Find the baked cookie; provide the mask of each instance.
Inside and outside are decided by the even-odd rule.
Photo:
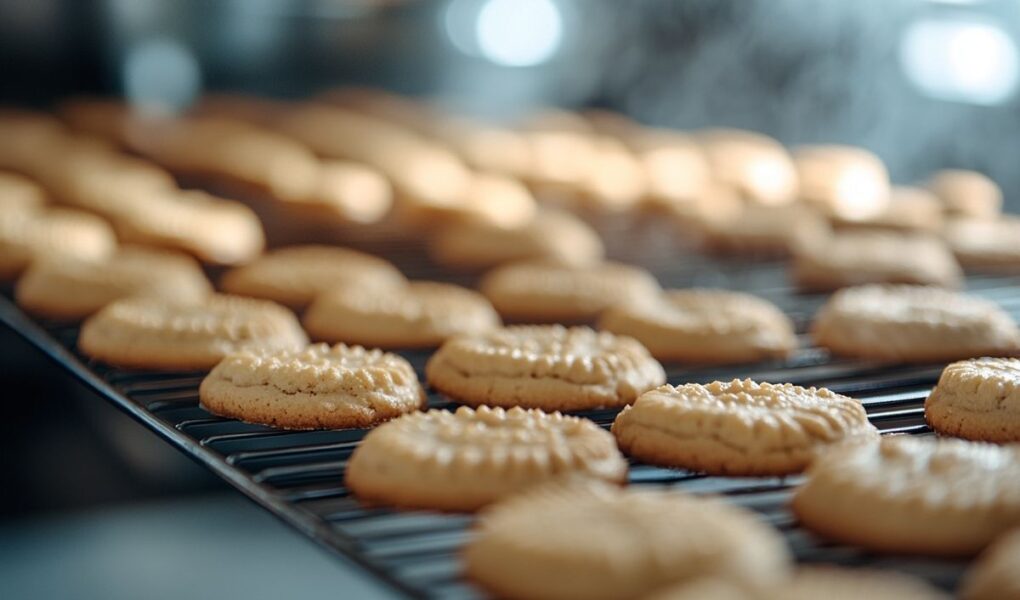
[[[699,133],[697,137],[706,156],[716,179],[738,191],[744,199],[756,204],[777,205],[794,202],[797,191],[797,173],[789,153],[778,141],[760,133],[731,129],[710,129]]]
[[[501,326],[500,318],[485,297],[474,291],[451,284],[423,281],[415,281],[403,286],[387,287],[361,287],[355,286],[337,287],[316,297],[304,317],[304,325],[313,339],[335,342],[355,343],[373,347],[394,348],[436,347],[452,336],[477,334]]]
[[[791,559],[782,537],[752,513],[721,501],[661,490],[628,490],[593,483],[572,486],[550,485],[528,491],[497,504],[484,511],[464,551],[465,575],[496,596],[545,600],[585,598],[591,600],[644,598],[661,588],[715,576],[750,590],[777,585],[788,577]]]
[[[995,217],[1001,213],[1003,198],[1002,189],[992,180],[980,172],[960,169],[949,169],[936,172],[928,182],[927,186],[942,202],[945,212],[951,216],[986,218]]]
[[[950,596],[935,588],[923,580],[897,572],[866,569],[848,569],[825,566],[800,567],[791,579],[769,588],[752,592],[740,588],[729,582],[718,579],[706,579],[668,589],[658,593],[647,600],[801,600],[815,600],[822,598],[833,600],[949,600]]]
[[[658,360],[724,364],[733,363],[746,363],[788,356],[798,345],[792,322],[776,306],[765,300],[746,293],[704,289],[668,290],[660,296],[639,303],[610,307],[599,318],[599,329],[630,336],[641,342]]]
[[[957,259],[965,268],[995,271],[1020,271],[1020,218],[1003,216],[998,219],[951,219],[947,224],[944,231],[944,237]]]
[[[992,442],[1020,442],[1020,359],[998,358],[980,358],[951,363],[943,370],[937,386],[925,401],[925,418],[929,425],[937,432],[967,439]]]
[[[160,370],[199,370],[212,368],[227,355],[244,350],[264,349],[271,350],[297,349],[307,345],[307,339],[293,313],[279,305],[268,301],[213,294],[196,303],[181,303],[152,298],[127,298],[113,302],[85,321],[78,341],[81,352],[94,359],[125,368]]]
[[[579,266],[598,263],[604,257],[604,247],[597,233],[583,221],[568,213],[551,209],[540,209],[531,221],[518,227],[506,228],[490,223],[464,222],[441,228],[430,241],[429,250],[431,257],[442,266],[465,270],[483,269],[514,261],[534,259]]]
[[[46,200],[46,195],[42,188],[29,179],[12,173],[0,172],[0,211],[4,212],[17,211],[31,211],[42,207]]]
[[[909,186],[892,186],[887,206],[882,212],[863,220],[846,220],[837,216],[831,217],[836,225],[843,228],[856,227],[875,228],[906,232],[923,232],[935,234],[941,232],[944,224],[944,217],[942,204],[934,194],[924,188]]]
[[[838,145],[815,145],[798,148],[794,155],[799,185],[799,197],[819,210],[825,215],[848,221],[868,220],[882,214],[887,208],[891,191],[888,172],[884,164],[878,156],[863,148]]]
[[[693,137],[674,131],[643,128],[625,140],[639,159],[644,169],[646,181],[646,200],[654,206],[669,207],[690,203],[702,197],[713,184],[711,168],[705,155]]]
[[[476,410],[462,406],[455,412],[436,410],[408,415],[379,427],[368,434],[348,462],[345,478],[347,486],[363,501],[403,507],[445,510],[471,511],[540,483],[564,479],[590,479],[623,484],[627,477],[627,464],[609,433],[587,419],[534,410],[493,408],[482,406]]]
[[[817,314],[811,328],[812,337],[818,345],[827,348],[836,355],[885,361],[920,362],[950,361],[986,355],[998,356],[1014,354],[1020,347],[1020,332],[1011,316],[994,302],[978,297],[933,287],[897,285],[867,285],[840,290],[833,295]]]
[[[515,178],[489,173],[474,173],[459,202],[446,206],[440,206],[411,202],[406,202],[398,206],[397,217],[408,227],[422,226],[431,228],[445,223],[456,222],[477,223],[503,229],[511,229],[527,225],[537,214],[537,203],[531,192]]]
[[[984,548],[1004,530],[1020,525],[1020,447],[911,436],[889,436],[874,442],[846,443],[818,457],[808,470],[806,482],[797,489],[792,501],[792,509],[802,525],[827,538],[876,551],[930,555],[961,556],[974,554]]]
[[[272,300],[295,309],[305,308],[321,293],[340,287],[361,290],[380,290],[403,287],[407,280],[389,261],[347,248],[312,245],[283,247],[268,253],[245,265],[227,272],[220,281],[221,288],[228,293]]]
[[[57,319],[75,320],[84,318],[116,300],[131,296],[144,296],[182,302],[197,302],[212,292],[211,286],[197,263],[187,255],[138,247],[123,247],[110,257],[98,260],[83,260],[66,258],[59,260],[42,260],[34,262],[17,282],[16,299],[21,307],[36,315]]]
[[[0,210],[0,279],[14,279],[36,259],[61,260],[65,259],[100,260],[114,253],[117,243],[113,230],[103,219],[81,211],[59,208],[34,210]]]
[[[185,251],[208,263],[230,265],[248,262],[260,254],[265,244],[261,223],[253,211],[241,203],[215,197],[200,191],[170,191],[150,195],[145,200],[122,208],[114,221],[118,236],[122,241],[170,248]]]
[[[502,316],[510,320],[538,322],[585,322],[593,320],[606,309],[616,305],[630,305],[642,302],[661,293],[661,288],[655,278],[644,269],[619,263],[605,262],[589,266],[575,267],[553,263],[528,261],[505,265],[487,273],[478,286]]]
[[[878,431],[870,423],[861,402],[824,389],[735,380],[707,384],[666,385],[642,394],[633,405],[622,409],[611,428],[621,449],[628,455],[648,463],[718,475],[759,476],[796,474],[808,466],[819,451],[849,438],[878,436]]]
[[[800,289],[808,291],[832,291],[842,287],[871,283],[898,283],[960,287],[963,274],[953,255],[942,241],[931,236],[866,230],[838,231],[828,237],[818,237],[797,245],[793,254],[792,277]]]
[[[281,199],[288,201],[288,206],[316,209],[325,216],[337,219],[342,222],[364,224],[375,223],[381,220],[389,213],[393,203],[393,192],[388,180],[377,171],[365,165],[346,161],[333,160],[321,162],[314,185],[304,194],[296,196],[286,196]]]
[[[582,208],[599,212],[617,212],[634,208],[647,194],[648,189],[646,173],[643,165],[636,155],[626,146],[618,140],[604,136],[594,136],[593,141],[593,151],[587,171],[579,186],[577,198]]]
[[[665,383],[665,374],[660,364],[651,357],[643,346],[632,338],[594,331],[586,327],[515,326],[491,330],[477,335],[456,337],[449,340],[431,357],[426,366],[426,375],[430,385],[457,402],[469,405],[514,406],[566,411],[618,406],[632,403],[641,393]]]
[[[697,204],[678,207],[678,215],[683,222],[691,223],[702,237],[702,243],[707,251],[717,254],[742,254],[785,257],[793,253],[799,243],[820,238],[827,238],[830,232],[828,223],[809,207],[799,204],[777,206],[739,205],[733,206],[724,193],[716,195],[701,206]],[[698,214],[691,214],[691,209],[696,209]]]
[[[999,600],[1020,598],[1020,530],[1016,530],[1003,535],[983,553],[965,575],[958,593],[962,600]]]
[[[424,404],[425,394],[411,365],[400,356],[356,346],[316,344],[300,349],[244,349],[228,355],[215,366],[200,386],[200,401],[206,410],[221,416],[288,429],[323,429],[367,427],[418,409]]]

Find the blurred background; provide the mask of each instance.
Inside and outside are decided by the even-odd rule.
[[[543,106],[612,108],[647,124],[685,129],[727,125],[765,132],[787,145],[830,142],[863,146],[883,158],[894,182],[913,183],[940,167],[983,171],[1002,186],[1008,210],[1019,210],[1020,175],[1014,151],[1020,135],[1020,102],[1018,98],[1020,13],[1011,1],[858,0],[854,2],[786,0],[421,0],[0,0],[0,104],[46,107],[69,95],[96,94],[184,109],[203,93],[220,90],[298,99],[339,84],[367,84],[410,95],[428,96],[455,110],[507,121]],[[145,595],[210,597],[246,584],[252,597],[321,594],[362,597],[378,592],[258,511],[160,441],[53,369],[30,347],[5,330],[0,333],[0,382],[9,401],[0,437],[8,468],[0,503],[0,597],[131,597],[136,581],[158,581]]]

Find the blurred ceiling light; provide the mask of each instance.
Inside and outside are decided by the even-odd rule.
[[[499,65],[517,67],[534,66],[548,61],[557,51],[561,45],[563,30],[563,19],[560,9],[553,0],[487,0],[480,8],[475,26],[475,32],[478,48],[482,56]]]
[[[201,81],[200,67],[194,54],[181,43],[169,38],[156,38],[139,42],[127,52],[122,68],[122,84],[126,98],[134,105],[166,111],[177,111],[189,105],[200,91]]]
[[[986,105],[1001,104],[1015,92],[1018,78],[1018,49],[1010,35],[997,24],[973,19],[924,19],[912,23],[905,32],[900,45],[900,59],[903,70],[915,86],[928,95],[940,99]]]

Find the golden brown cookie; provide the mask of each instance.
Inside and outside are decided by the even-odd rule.
[[[626,482],[627,464],[609,433],[587,419],[534,410],[493,408],[482,406],[476,410],[462,406],[454,412],[435,410],[405,416],[379,427],[368,434],[349,460],[345,476],[346,484],[360,500],[379,504],[428,509],[471,511],[538,484],[563,479],[588,479],[617,483]]]
[[[814,206],[823,214],[845,221],[865,221],[876,218],[887,210],[891,191],[888,172],[884,164],[878,156],[863,148],[837,145],[801,146],[794,155],[800,187],[799,195],[801,199]]]
[[[947,223],[944,233],[945,239],[960,263],[968,269],[1017,272],[1020,268],[1020,218],[1012,216],[1003,216],[997,219],[954,218]]]
[[[368,427],[418,409],[424,404],[425,394],[411,365],[400,356],[356,346],[316,344],[303,348],[268,349],[264,348],[246,349],[228,355],[216,365],[200,386],[200,401],[205,409],[217,415],[288,429],[322,429]]]
[[[29,211],[41,208],[46,200],[46,195],[42,188],[30,179],[12,173],[0,172],[0,211],[4,212],[17,211]]]
[[[479,284],[479,288],[505,318],[519,321],[542,322],[580,322],[591,321],[608,308],[617,305],[630,305],[642,302],[661,293],[661,288],[653,276],[643,269],[619,263],[605,262],[589,266],[576,267],[546,262],[529,261],[508,264],[489,272]]]
[[[961,600],[999,600],[1020,598],[1020,530],[1014,530],[1003,535],[977,559],[965,576],[958,592]]]
[[[883,229],[907,232],[924,232],[936,234],[941,232],[945,220],[941,203],[935,195],[924,188],[909,186],[893,186],[890,191],[888,203],[882,212],[863,220],[846,220],[834,215],[832,219],[837,226],[844,228],[858,227]]]
[[[818,457],[809,469],[805,483],[797,489],[792,502],[793,511],[803,526],[827,538],[881,552],[955,556],[971,555],[981,550],[1006,529],[1020,525],[1020,447],[913,436],[889,436],[875,442],[847,443]]]
[[[41,259],[55,260],[70,259],[95,260],[103,259],[113,253],[117,244],[113,230],[106,221],[93,215],[72,209],[52,208],[48,209],[0,211],[0,279],[14,279],[34,261]]]
[[[474,291],[451,284],[423,281],[416,281],[402,286],[380,287],[351,285],[334,288],[317,296],[304,317],[304,324],[313,339],[337,342],[355,343],[373,347],[392,348],[436,347],[452,336],[477,334],[501,326],[499,316],[485,297]]]
[[[707,157],[715,178],[738,191],[743,198],[753,203],[768,205],[779,205],[794,202],[797,192],[797,174],[789,153],[779,142],[765,135],[749,131],[730,129],[711,129],[698,133],[698,139]]]
[[[801,242],[829,237],[829,224],[811,208],[799,203],[777,206],[733,205],[724,191],[704,200],[697,208],[699,213],[693,220],[694,227],[702,236],[702,243],[709,252],[720,254],[743,254],[773,256],[789,256]],[[690,221],[689,210],[683,210],[679,215],[683,220]]]
[[[1020,358],[978,358],[953,363],[944,368],[937,385],[925,402],[925,418],[929,425],[937,432],[967,439],[992,442],[1020,442]]]
[[[284,247],[266,254],[245,265],[227,272],[219,284],[229,293],[267,299],[298,309],[306,307],[320,294],[335,288],[381,289],[402,288],[407,281],[393,265],[384,259],[347,248],[315,245]]]
[[[798,346],[792,323],[777,307],[765,300],[745,293],[705,289],[666,290],[662,295],[649,298],[644,302],[613,307],[604,312],[599,319],[599,328],[638,339],[658,360],[704,363],[744,363],[788,356]]]
[[[637,341],[627,337],[597,332],[585,327],[565,328],[561,326],[511,326],[476,335],[451,338],[433,355],[425,367],[429,384],[455,401],[468,405],[517,406],[547,410],[580,410],[601,407],[621,406],[633,402],[640,394],[665,382],[665,374],[662,368]]]
[[[941,201],[947,215],[963,217],[992,218],[1001,213],[1003,198],[1001,188],[992,180],[980,172],[958,169],[947,169],[935,173],[928,182],[928,187]]]
[[[956,360],[985,355],[1010,355],[1016,352],[1020,343],[1020,332],[1010,315],[995,303],[982,298],[933,287],[894,285],[869,285],[842,289],[833,295],[817,314],[811,329],[814,341],[837,355],[885,361],[918,362],[932,362]]]
[[[632,406],[625,407],[616,418],[612,430],[622,450],[628,455],[648,463],[721,475],[754,476],[794,474],[806,468],[820,451],[849,438],[878,436],[878,431],[870,423],[861,402],[824,389],[734,380],[707,384],[666,385],[642,394]]]
[[[362,164],[345,161],[334,160],[321,162],[315,182],[308,191],[296,196],[281,197],[291,206],[314,210],[329,218],[334,218],[344,222],[364,224],[375,223],[381,220],[389,213],[393,203],[393,191],[388,181],[376,170]]]
[[[777,586],[789,576],[791,558],[781,536],[752,513],[721,501],[660,490],[622,490],[616,487],[589,484],[570,486],[546,486],[517,495],[484,511],[478,523],[476,533],[464,551],[466,576],[499,597],[545,600],[585,598],[590,600],[643,598],[662,588],[708,577],[718,577],[750,590]]]
[[[213,294],[196,303],[181,303],[152,298],[127,298],[113,302],[85,321],[78,342],[81,352],[94,359],[124,368],[160,370],[195,370],[210,369],[227,355],[244,350],[274,350],[299,349],[307,344],[307,339],[293,313],[281,306],[268,301]]]

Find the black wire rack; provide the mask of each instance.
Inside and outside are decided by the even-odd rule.
[[[344,555],[405,596],[427,598],[472,598],[481,593],[462,579],[458,554],[469,534],[473,516],[362,507],[343,485],[345,464],[366,430],[292,432],[212,416],[198,405],[198,389],[204,372],[143,372],[114,369],[91,361],[76,351],[77,327],[40,322],[25,315],[7,298],[0,298],[0,320],[112,403],[298,531],[333,552]],[[923,420],[923,402],[944,365],[890,365],[834,359],[811,344],[803,332],[825,296],[797,294],[789,287],[782,264],[709,259],[658,249],[652,253],[659,261],[636,261],[634,254],[650,255],[642,244],[624,244],[615,250],[618,256],[647,265],[667,287],[711,286],[751,291],[773,301],[792,317],[800,333],[802,348],[789,360],[736,367],[706,368],[665,364],[670,384],[743,378],[824,387],[862,400],[873,423],[885,433],[930,434]],[[674,488],[697,494],[714,494],[754,510],[784,533],[797,560],[893,569],[918,575],[948,590],[954,587],[965,566],[961,561],[878,555],[824,541],[799,528],[785,504],[800,478],[727,478],[659,468],[632,461],[629,478],[632,485]],[[1016,317],[1020,317],[1020,277],[971,277],[967,290],[1000,303]],[[412,276],[446,279],[417,252],[397,252],[405,259],[394,261]],[[618,410],[597,410],[578,413],[608,429]],[[422,378],[429,352],[403,352]],[[451,405],[438,394],[430,393],[429,406],[443,408]]]

